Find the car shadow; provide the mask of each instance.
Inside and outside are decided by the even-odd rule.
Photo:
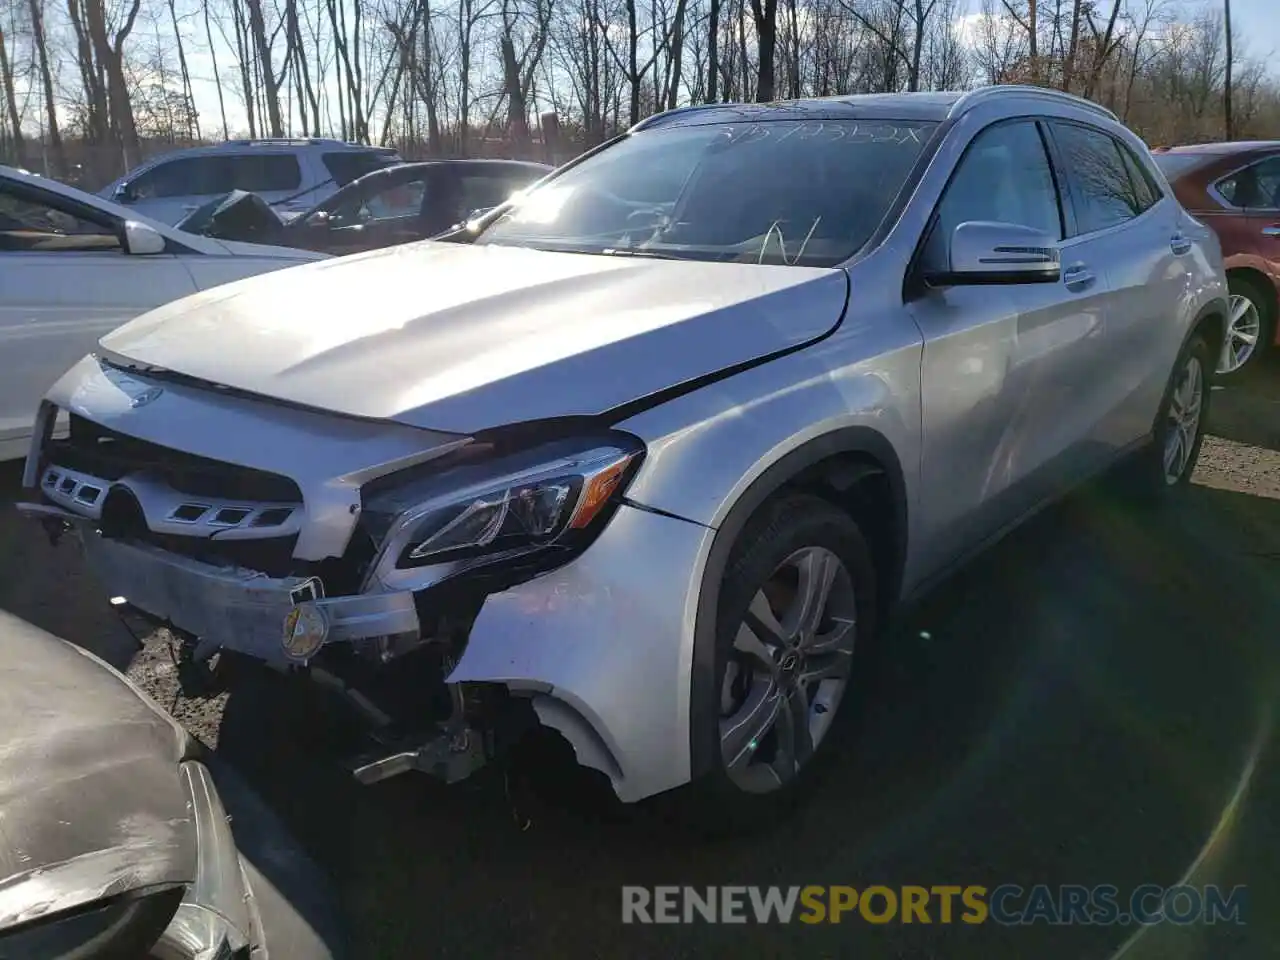
[[[66,541],[56,548],[38,524],[20,517],[12,504],[21,497],[22,462],[0,463],[0,537],[0,607],[46,631],[84,646],[119,670],[125,670],[140,647],[139,639],[125,626],[106,601],[75,550]]]
[[[877,955],[1073,957],[1111,953],[1132,931],[1122,928],[868,925],[621,926],[620,887],[625,884],[890,884],[1111,883],[1125,890],[1146,882],[1173,884],[1199,855],[1247,773],[1276,763],[1267,745],[1280,674],[1274,627],[1280,615],[1280,501],[1196,486],[1179,509],[1158,513],[1133,510],[1101,483],[1030,522],[932,595],[891,635],[842,749],[804,805],[749,840],[701,841],[671,829],[651,807],[623,808],[554,747],[534,755],[532,789],[512,791],[512,769],[494,768],[451,788],[414,775],[362,789],[324,752],[333,742],[332,716],[313,695],[270,676],[230,697],[219,736],[219,752],[246,774],[341,884],[358,956],[391,960],[430,951],[444,955],[600,956],[841,954],[856,948]]]
[[[1208,429],[1215,436],[1252,446],[1280,452],[1280,348],[1236,377],[1228,379],[1215,388]]]

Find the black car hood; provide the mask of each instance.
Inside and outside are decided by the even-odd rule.
[[[195,870],[195,839],[190,804],[177,767],[192,749],[187,734],[119,674],[97,658],[10,615],[0,612],[0,930],[109,897],[190,882]]]

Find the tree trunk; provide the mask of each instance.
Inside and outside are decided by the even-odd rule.
[[[633,126],[640,121],[640,88],[641,78],[638,65],[638,28],[636,0],[626,0],[626,6],[628,26],[628,49],[627,72],[629,83],[629,125]]]
[[[777,0],[751,0],[752,14],[756,32],[758,53],[758,70],[756,94],[756,102],[765,103],[775,100],[775,62],[777,31]]]
[[[7,41],[2,27],[0,27],[0,85],[3,89],[6,113],[12,130],[16,165],[22,166],[24,162],[24,142],[21,130],[20,116],[18,111],[15,86],[12,70],[7,51]]]
[[[686,0],[678,0],[670,31],[670,78],[667,93],[666,109],[675,109],[678,102],[682,76],[685,32],[685,22],[687,5]]]
[[[67,172],[66,159],[58,122],[51,71],[49,63],[47,38],[44,26],[43,7],[41,0],[30,0],[30,9],[32,24],[32,40],[37,57],[37,65],[40,75],[44,96],[47,132],[53,156],[55,177],[64,177]]]
[[[141,150],[123,64],[123,45],[132,30],[142,1],[133,0],[127,13],[124,24],[116,31],[114,38],[109,37],[103,0],[88,0],[85,7],[88,26],[98,65],[105,74],[107,98],[111,123],[118,137],[122,164],[126,172],[141,160]]]
[[[178,56],[184,99],[184,118],[187,128],[187,135],[190,139],[193,131],[196,139],[201,139],[198,113],[195,108],[189,70],[185,54],[184,46],[176,12],[176,5],[175,0],[168,0],[168,3]],[[32,0],[33,5],[37,0]]]
[[[1224,0],[1224,18],[1226,53],[1224,92],[1224,105],[1225,139],[1229,141],[1233,140],[1235,135],[1232,97],[1233,91],[1233,46],[1231,12],[1230,0]]]
[[[279,104],[279,86],[272,61],[272,48],[266,32],[261,0],[245,0],[249,15],[248,22],[251,40],[260,63],[262,78],[262,93],[265,101],[270,137],[283,137],[284,131]]]
[[[710,0],[708,31],[708,67],[706,103],[713,104],[718,102],[718,83],[720,71],[718,44],[720,28],[721,0]]]
[[[238,67],[241,77],[242,94],[245,106],[250,138],[257,138],[257,116],[255,106],[255,86],[253,80],[252,54],[248,34],[240,2],[233,2],[231,5],[236,42]]]
[[[213,40],[209,15],[208,0],[202,0],[202,10],[204,23],[214,76],[214,81],[217,92],[222,130],[224,140],[230,139],[225,105],[220,77],[218,71],[215,46]]]

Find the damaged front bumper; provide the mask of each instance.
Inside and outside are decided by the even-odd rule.
[[[252,570],[215,567],[147,545],[109,539],[81,528],[85,557],[98,580],[113,597],[122,597],[134,607],[195,637],[219,638],[220,646],[269,662],[306,664],[328,643],[368,644],[407,636],[417,639],[421,630],[412,592],[405,591],[324,598],[320,581],[314,577],[273,578]]]
[[[100,535],[87,518],[44,504],[18,503],[17,510],[31,519],[64,523],[77,533],[88,566],[112,600],[194,638],[218,638],[218,646],[278,665],[305,665],[328,643],[373,643],[420,635],[420,623],[411,591],[324,598],[322,585],[316,577],[274,578],[254,570],[213,566],[150,545],[112,539]],[[310,628],[304,638],[302,627]]]
[[[697,524],[619,503],[584,552],[546,568],[491,579],[450,568],[398,569],[393,534],[370,528],[371,488],[457,446],[460,439],[382,423],[361,423],[166,381],[161,402],[134,406],[129,397],[157,389],[145,378],[87,360],[54,388],[41,414],[50,423],[55,405],[72,409],[71,439],[50,442],[47,429],[39,430],[23,479],[33,501],[18,508],[46,524],[73,529],[98,580],[117,607],[174,630],[193,661],[228,649],[283,668],[297,668],[343,693],[373,729],[377,750],[359,757],[352,771],[366,783],[412,768],[456,781],[497,751],[509,712],[557,731],[569,741],[582,764],[605,772],[622,800],[636,800],[679,785],[690,778],[689,693],[697,587],[714,531]]]

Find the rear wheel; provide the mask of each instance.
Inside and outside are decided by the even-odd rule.
[[[722,583],[717,623],[716,683],[716,709],[694,712],[714,724],[719,748],[713,770],[689,788],[688,805],[696,826],[718,833],[766,825],[799,795],[823,760],[832,753],[851,700],[861,691],[864,659],[875,631],[875,574],[868,546],[853,518],[826,501],[810,495],[792,495],[765,506],[759,516],[745,528]]]
[[[1229,278],[1230,306],[1222,350],[1217,366],[1218,376],[1229,377],[1249,368],[1274,340],[1275,295],[1251,278],[1234,275]]]

